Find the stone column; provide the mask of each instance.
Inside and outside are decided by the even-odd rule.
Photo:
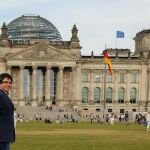
[[[148,72],[148,101],[150,101],[150,65],[149,63],[147,74]]]
[[[12,66],[7,66],[7,73],[11,75],[11,70]]]
[[[101,102],[104,106],[104,100],[106,103],[106,84],[105,79],[106,77],[105,70],[106,69],[102,70],[102,97]]]
[[[148,92],[147,87],[149,85],[148,82],[147,66],[143,64],[142,63],[141,76],[141,82],[140,80],[141,84],[141,92],[140,90],[141,94],[140,92],[141,98],[141,100],[144,105],[145,103],[145,109],[143,106],[143,109],[142,107],[143,111],[147,111],[147,106],[148,94],[149,90]]]
[[[125,111],[132,111],[130,109],[131,105],[130,100],[130,83],[131,79],[130,81],[131,77],[131,71],[130,70],[126,70],[126,81],[125,79],[126,85],[125,89],[125,93],[124,97],[125,95],[124,100],[125,100],[124,103],[125,103],[124,106]]]
[[[142,88],[140,80],[141,81],[142,80],[141,75],[141,71],[140,69],[138,76],[138,101],[139,99],[138,106],[139,104],[138,110],[140,113],[142,104],[141,101],[141,93],[140,95],[141,91],[141,87]]]
[[[130,81],[131,75],[131,71],[128,70],[127,73],[127,78],[126,91],[126,102],[129,103],[130,101]]]
[[[149,66],[148,66],[148,71],[147,72],[148,72],[148,86],[147,87],[148,87],[148,98],[147,98],[146,107],[148,107],[146,108],[146,111],[150,111],[150,64],[149,64]],[[150,62],[149,62],[150,63]]]
[[[91,70],[90,73],[90,86],[89,93],[90,91],[89,96],[89,102],[90,104],[94,104],[94,84],[93,86],[94,79],[94,75],[93,71],[95,70]]]
[[[118,70],[115,70],[114,73],[114,100],[117,104],[118,102]]]
[[[56,100],[60,99],[59,98],[59,76],[60,72],[58,71],[57,70],[56,81]]]
[[[50,91],[51,85],[51,80],[50,82],[51,75],[50,77],[51,73],[50,75],[51,70],[51,66],[46,66],[45,80],[45,96],[46,106],[49,105],[47,106],[51,105],[50,96],[51,96],[50,93],[51,89]]]
[[[72,90],[71,91],[72,99],[76,104],[75,99],[76,101],[76,89],[75,91],[76,87],[76,67],[72,67]]]
[[[76,100],[79,101],[77,102],[81,104],[82,102],[82,92],[81,81],[82,83],[81,79],[82,75],[81,70],[81,64],[78,64],[76,70]]]
[[[120,110],[120,106],[123,104],[120,105],[118,99],[119,99],[118,94],[119,91],[118,84],[119,70],[115,69],[117,70],[114,70],[114,79],[113,90],[114,88],[113,97],[113,102],[112,100],[113,105],[113,109],[115,109],[115,110],[119,115]]]
[[[63,71],[64,67],[60,66],[59,69],[59,100],[63,100]]]
[[[19,95],[20,93],[19,97],[20,101],[19,102],[19,106],[25,106],[24,93],[24,66],[20,66],[19,77]]]
[[[32,106],[37,106],[38,102],[37,104],[37,96],[36,91],[37,93],[36,86],[36,80],[37,76],[36,78],[37,74],[37,66],[32,66],[32,103],[31,101]]]

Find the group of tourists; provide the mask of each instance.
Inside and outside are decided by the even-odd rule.
[[[150,112],[148,112],[144,114],[139,113],[135,115],[135,123],[139,124],[140,125],[145,125],[147,130],[148,131],[149,131],[150,125]]]
[[[114,122],[117,121],[121,122],[125,122],[127,126],[129,123],[129,115],[127,110],[125,113],[126,114],[119,114],[118,116],[113,113],[109,113],[104,116],[98,115],[94,115],[92,112],[89,116],[89,117],[91,124],[92,124],[94,120],[97,121],[98,125],[102,125],[104,122],[109,123],[112,125],[114,125]]]

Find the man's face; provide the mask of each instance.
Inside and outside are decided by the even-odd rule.
[[[11,89],[12,82],[11,79],[7,78],[4,78],[3,82],[0,84],[0,89],[1,89],[7,92]]]

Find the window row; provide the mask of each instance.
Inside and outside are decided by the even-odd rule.
[[[125,109],[120,109],[119,113],[120,111],[120,114],[124,114],[125,113]],[[96,108],[95,111],[98,112],[102,112],[103,110],[104,109],[101,110],[100,108]],[[106,112],[111,113],[113,112],[113,109],[107,109]],[[132,112],[136,112],[138,110],[135,109],[131,109]],[[87,108],[82,109],[88,111],[88,108]]]
[[[82,90],[82,102],[84,103],[88,103],[89,99],[89,89],[87,87],[83,87]],[[101,99],[101,89],[98,87],[97,86],[94,90],[94,103],[100,103]],[[106,90],[105,96],[106,102],[107,103],[112,103],[112,100],[113,92],[112,88],[108,87]],[[118,92],[118,102],[120,103],[124,103],[125,101],[125,90],[124,88],[120,88]],[[136,88],[131,88],[130,91],[130,103],[136,103],[136,98],[137,92]]]
[[[123,83],[127,82],[127,74],[123,73],[120,73],[118,76],[117,81]],[[133,83],[137,83],[138,81],[138,74],[136,71],[135,73],[131,73],[130,76],[130,82]],[[88,73],[83,73],[82,76],[82,81],[85,82],[89,82],[90,80],[90,74]],[[94,74],[94,82],[102,82],[102,75],[101,75],[97,73],[98,74]],[[113,82],[113,80],[112,75],[107,74],[106,77],[106,82]]]

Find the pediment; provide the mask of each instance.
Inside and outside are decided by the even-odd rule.
[[[62,50],[57,49],[49,45],[43,44],[39,43],[41,44],[37,44],[28,48],[24,50],[22,50],[16,53],[8,55],[7,57],[6,55],[6,59],[17,60],[33,60],[31,59],[36,60],[56,60],[60,61],[61,60],[66,61],[64,60],[71,61],[76,61],[78,58],[70,54],[65,52]]]

